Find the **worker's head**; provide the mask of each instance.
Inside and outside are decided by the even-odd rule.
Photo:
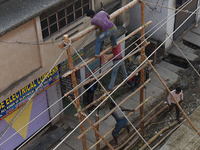
[[[115,103],[111,102],[110,103],[110,110],[116,106]]]
[[[87,11],[86,14],[87,16],[93,18],[95,14],[95,12],[91,9]]]
[[[177,87],[176,90],[176,94],[179,94],[181,92],[181,88],[179,87]]]

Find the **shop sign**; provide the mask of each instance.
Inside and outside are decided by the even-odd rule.
[[[59,77],[58,68],[57,66],[50,71],[49,75],[48,72],[41,76],[24,87],[15,93],[13,94],[5,100],[0,103],[0,120],[2,119],[14,111],[18,108],[25,104],[32,95],[34,94],[33,98],[34,97],[51,86],[58,81],[59,81]],[[41,87],[36,91],[37,86],[38,88],[40,86]],[[44,79],[47,74],[48,75],[45,80]],[[43,83],[42,83],[43,79],[44,81]],[[41,84],[43,85],[39,85]],[[35,94],[35,90],[36,92]]]

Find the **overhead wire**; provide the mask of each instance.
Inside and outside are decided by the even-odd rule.
[[[186,22],[183,22],[170,36],[161,44],[158,48],[145,59],[135,70],[136,70],[140,67],[141,67],[142,64],[147,61],[148,58],[149,60],[149,56],[150,58],[153,54],[154,53],[166,42],[167,39],[168,41],[168,38],[173,35],[173,33],[174,33]],[[63,141],[67,139],[68,135],[54,148],[55,150]],[[110,95],[119,87],[123,84],[124,81],[125,83],[125,79],[121,84],[119,84],[115,90],[110,93]],[[104,100],[90,113],[93,113],[98,107],[99,106],[106,100]],[[185,20],[186,21],[191,17],[191,15]],[[131,72],[134,73],[134,72],[135,71]],[[89,117],[88,115],[87,119]]]
[[[25,105],[23,105],[21,109],[14,117],[9,124],[9,125],[3,134],[0,138],[1,139],[2,139],[4,135],[5,135],[12,125],[16,120],[19,116],[24,110],[29,103],[35,95],[36,93],[43,84],[43,83],[49,74],[50,72],[53,68],[64,53],[64,50],[59,56],[53,65],[50,69],[47,74],[44,78],[40,84],[35,90],[33,94],[28,98],[28,100]]]
[[[150,149],[151,149],[151,148],[146,141],[139,132],[133,125],[120,108],[117,104],[113,99],[111,96],[112,95],[114,91],[109,94],[105,88],[101,83],[99,80],[88,66],[86,63],[78,53],[75,48],[71,45],[74,51],[78,54],[82,61],[88,68],[89,69],[93,76],[94,78],[95,76],[96,80],[101,86],[105,91],[107,93],[108,97],[106,97],[93,111],[84,119],[87,119],[91,113],[92,114],[100,105],[101,107],[101,105],[109,96],[111,99],[122,113],[126,118],[127,119],[128,119],[129,123],[132,124],[133,128],[135,129],[138,134],[147,145]],[[57,149],[68,137],[67,135],[64,139],[63,137],[63,140],[58,144],[57,145],[53,150]],[[127,78],[121,83],[122,84],[123,84]],[[91,86],[93,86],[92,84]]]
[[[148,2],[146,1],[140,0],[141,2],[151,5],[158,7],[166,8],[169,9],[174,10],[178,10],[175,8],[169,7],[157,4]],[[185,10],[181,10],[180,12],[190,13],[191,15],[192,11],[186,10]],[[193,14],[200,15],[200,13],[195,13]],[[179,9],[180,9],[180,8],[179,7]]]
[[[170,39],[176,47],[186,60],[193,69],[197,74],[199,76],[200,76],[199,72],[198,72],[188,59],[187,57],[181,50],[171,37],[170,38]],[[152,15],[159,24],[161,23],[158,21],[158,20],[149,8],[146,4],[145,0],[144,3],[147,8]],[[162,27],[162,28],[167,35],[169,36],[169,35],[166,30]]]

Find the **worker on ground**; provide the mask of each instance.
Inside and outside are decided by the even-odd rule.
[[[172,110],[175,105],[176,108],[176,116],[178,121],[181,121],[180,115],[180,111],[178,107],[174,101],[174,100],[170,94],[169,93],[168,100],[169,109],[166,110],[165,115],[166,117],[166,114]],[[179,104],[183,101],[183,93],[180,87],[177,87],[175,90],[171,91],[171,93],[177,101]]]
[[[128,123],[127,119],[125,118],[121,111],[117,108],[112,114],[112,115],[115,119],[117,123],[112,133],[113,139],[114,137],[115,145],[118,145],[117,136],[121,130],[122,128],[126,128],[128,133],[130,133],[129,126],[127,125]],[[116,107],[115,103],[111,102],[109,108],[110,106],[110,110],[111,110]],[[135,109],[132,110],[121,108],[122,111],[129,111],[133,112]]]
[[[117,40],[116,38],[117,28],[114,23],[113,23],[109,20],[110,18],[110,16],[104,11],[103,10],[99,12],[96,15],[95,12],[92,10],[88,10],[86,14],[87,16],[92,18],[91,23],[93,25],[95,25],[102,29],[103,29],[104,32],[100,34],[96,40],[95,51],[95,57],[100,57],[100,47],[103,40],[109,37],[110,37],[110,38],[112,42],[112,46],[115,47],[117,46]]]
[[[123,57],[121,51],[121,45],[120,44],[116,46],[118,47],[112,49],[112,52],[110,51],[112,54],[113,52],[113,65],[115,66],[112,70],[111,76],[111,80],[109,84],[108,90],[107,91],[109,92],[113,90],[115,81],[118,71],[119,67],[120,67],[123,77],[125,80],[127,77],[127,72],[126,70],[124,61],[122,59]],[[133,89],[134,88],[130,82],[131,81],[127,81],[126,84]],[[121,63],[118,63],[119,62]]]
[[[87,101],[88,105],[93,102],[94,94],[95,90],[97,89],[98,83],[98,81],[97,83],[95,79],[94,81],[92,81],[84,86],[85,89],[89,88],[87,91]],[[92,106],[88,108],[88,112],[90,113],[95,107],[93,104]],[[93,85],[92,85],[95,81],[96,83]]]

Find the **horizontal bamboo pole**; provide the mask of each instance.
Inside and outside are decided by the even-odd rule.
[[[116,17],[122,13],[129,9],[138,3],[139,3],[139,0],[134,0],[132,1],[126,5],[117,10],[110,15],[110,20],[114,19]],[[81,31],[77,34],[71,37],[70,39],[73,44],[75,42],[90,32],[98,28],[96,25],[93,25],[89,27],[84,30]],[[65,45],[63,42],[61,44],[60,42],[58,46],[62,49]]]
[[[169,107],[166,105],[155,114],[146,122],[144,123],[144,127],[152,120],[163,111],[167,108]],[[137,135],[137,132],[134,133],[130,136],[132,137],[130,137],[121,145],[119,146],[121,147],[118,147],[114,150],[119,150],[123,147],[136,135]],[[139,127],[138,132],[140,132],[141,128],[140,129]],[[135,129],[133,129],[129,132],[131,132]],[[136,124],[135,128],[137,126]]]
[[[138,89],[125,98],[123,101],[118,104],[118,106],[120,106],[124,103],[131,97],[135,94],[148,83],[151,79],[148,79],[145,83],[141,85]],[[102,122],[103,121],[113,113],[117,108],[116,106],[115,108],[114,108],[107,114],[103,117],[97,122],[93,125],[95,126]],[[79,139],[83,136],[92,129],[90,128],[92,127],[89,128],[82,133],[82,134],[78,136],[78,140]]]
[[[144,28],[152,23],[152,21],[147,22],[145,25],[144,25],[140,27],[131,33],[127,36],[125,37],[121,40],[117,42],[117,46],[118,45],[125,41],[140,31]],[[87,61],[83,64],[82,64],[76,68],[73,68],[75,69],[69,71],[62,75],[64,76],[61,77],[65,77],[69,75],[73,72],[77,72],[76,71],[90,63],[96,59],[98,58],[93,57]],[[112,46],[108,47],[107,49],[100,53],[100,57],[101,56],[105,54],[113,48]]]
[[[160,137],[160,133],[161,134],[170,128],[179,123],[179,121],[176,121],[174,122],[161,130],[148,141],[146,145],[146,143],[138,150],[144,150],[147,146],[147,144],[151,144],[159,135]]]
[[[147,61],[155,73],[158,77],[159,79],[165,87],[166,88],[168,92],[171,96],[178,107],[189,123],[192,127],[199,135],[200,137],[200,132],[198,130],[193,124],[189,118],[185,113],[175,98],[167,86],[158,73],[154,67],[151,63],[152,62],[149,62],[148,58]],[[146,55],[145,57],[147,58]]]
[[[133,113],[130,113],[126,116],[129,117],[131,115],[139,109],[141,108],[139,107],[141,107],[149,100],[150,100],[151,97],[149,97],[145,100],[137,107],[135,109],[133,112]],[[90,149],[94,148],[97,144],[101,142],[102,139],[101,139],[95,143],[94,144],[94,145],[90,147]],[[114,127],[106,133],[103,137],[106,137],[108,134],[112,132],[115,127]]]

